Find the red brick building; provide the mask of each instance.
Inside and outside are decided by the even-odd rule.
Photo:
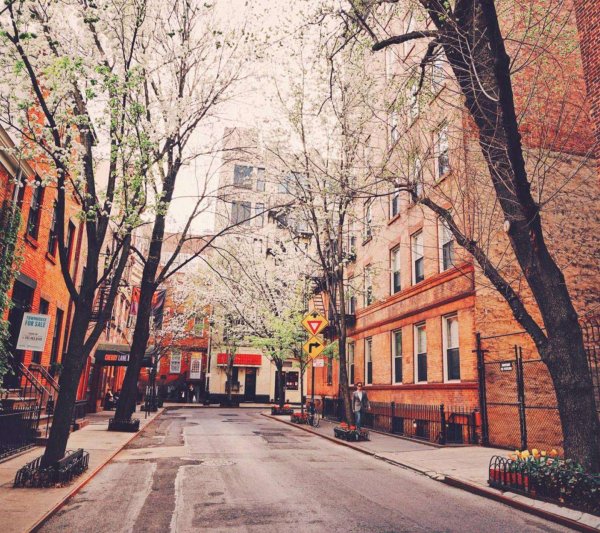
[[[477,332],[482,338],[487,371],[489,428],[493,444],[519,447],[519,419],[515,364],[501,367],[501,360],[515,361],[515,345],[523,356],[527,405],[525,411],[530,446],[560,447],[562,437],[552,382],[531,341],[513,317],[509,307],[434,214],[392,189],[388,197],[364,201],[355,206],[355,219],[364,221],[362,231],[356,233],[355,260],[347,267],[350,306],[347,312],[354,322],[348,333],[347,354],[351,384],[362,380],[372,402],[451,407],[481,408],[478,387]],[[597,277],[598,242],[593,229],[600,226],[597,204],[599,193],[594,161],[589,157],[593,144],[592,126],[589,120],[580,51],[571,41],[575,27],[575,17],[568,5],[557,15],[561,31],[540,45],[540,57],[529,56],[512,79],[525,154],[534,192],[545,199],[543,216],[546,241],[563,272],[578,313],[583,317],[600,304]],[[398,146],[397,174],[418,180],[422,189],[444,207],[451,208],[457,224],[473,235],[517,291],[534,317],[540,319],[536,306],[521,277],[507,239],[472,124],[464,112],[451,77],[443,64],[423,82],[427,90],[420,101],[407,94],[400,108],[393,111],[383,144]],[[376,57],[370,66],[391,84],[421,62],[427,43],[412,42],[400,47],[397,60],[389,54],[390,65],[380,65]],[[339,395],[337,362],[316,370],[316,395],[327,397]],[[582,42],[581,51],[590,71],[599,72],[594,45]],[[504,13],[516,36],[522,27],[519,11],[529,5],[515,3],[515,13]],[[585,26],[596,31],[591,41],[598,40],[598,14],[588,14],[593,3],[586,1]],[[401,34],[415,21],[410,16],[389,31]],[[394,137],[402,120],[404,134]],[[415,414],[411,422],[417,427],[421,421]]]
[[[0,201],[5,206],[16,201],[22,217],[17,251],[19,270],[9,295],[14,305],[7,315],[10,324],[11,344],[15,345],[19,332],[24,311],[50,315],[50,323],[44,351],[38,352],[13,350],[15,361],[29,367],[32,363],[40,365],[54,373],[58,370],[69,334],[69,326],[72,316],[71,300],[62,276],[57,250],[54,211],[56,188],[53,184],[42,185],[46,177],[43,165],[17,160],[14,155],[14,144],[6,132],[0,128]],[[77,286],[81,272],[79,257],[85,254],[85,243],[82,224],[78,218],[79,206],[74,194],[67,194],[65,234],[67,241],[69,269]],[[17,377],[9,375],[5,377],[5,387],[19,386]],[[15,185],[19,175],[21,180],[20,185]]]

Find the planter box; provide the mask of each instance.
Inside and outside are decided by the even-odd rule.
[[[274,415],[292,415],[294,412],[292,408],[286,408],[272,407],[271,410],[271,414]]]
[[[334,436],[339,439],[348,441],[353,442],[362,441],[366,441],[370,440],[368,431],[364,429],[355,429],[343,428],[339,426],[334,428]]]
[[[488,484],[495,487],[523,491],[530,493],[529,475],[525,473],[505,471],[497,468],[489,468],[489,477]]]
[[[290,421],[294,423],[301,424],[307,424],[308,422],[308,414],[306,413],[301,413],[297,412],[299,413],[292,413],[290,417]]]
[[[39,457],[23,466],[16,474],[13,486],[18,487],[41,488],[51,487],[68,483],[75,477],[80,475],[89,468],[89,453],[80,448],[76,450],[68,450],[63,458],[58,461],[53,465],[46,467],[42,467],[42,456]]]
[[[108,431],[129,432],[135,432],[139,431],[140,419],[118,420],[114,418],[109,418]]]

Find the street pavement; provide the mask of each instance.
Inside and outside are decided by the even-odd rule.
[[[192,531],[239,532],[417,532],[421,531],[474,532],[550,532],[569,531],[563,527],[473,494],[444,485],[418,473],[398,467],[261,415],[260,410],[240,409],[170,409],[150,425],[41,528],[41,532],[188,532]]]

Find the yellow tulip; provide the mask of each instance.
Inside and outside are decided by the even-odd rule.
[[[542,457],[546,457],[547,456],[547,452],[546,451],[542,451],[541,454]]]
[[[527,450],[523,450],[525,451],[521,452],[521,458],[527,459],[530,455],[530,452]]]

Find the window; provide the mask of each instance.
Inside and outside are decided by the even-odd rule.
[[[62,327],[64,313],[63,310],[57,308],[54,328],[53,330],[53,334],[51,352],[51,363],[55,363],[58,361],[59,349],[61,339],[60,338]]]
[[[194,325],[193,329],[195,337],[202,337],[204,332],[205,319],[204,316],[197,316],[195,317],[194,318]]]
[[[239,187],[246,188],[250,189],[252,185],[251,177],[254,170],[252,166],[240,165],[236,164],[234,167],[234,178],[233,182],[234,186]]]
[[[455,315],[443,317],[444,349],[444,362],[446,378],[448,381],[455,380],[460,380],[460,365],[459,342],[459,330],[458,317]]]
[[[416,284],[424,280],[424,269],[423,246],[423,234],[421,230],[419,232],[413,235],[411,239],[412,243],[412,254],[413,270],[412,274],[413,280],[413,284]]]
[[[170,368],[169,372],[173,374],[179,374],[181,371],[181,353],[172,353],[170,359]]]
[[[260,166],[257,170],[256,190],[259,192],[264,192],[265,190],[265,168],[260,168]]]
[[[372,201],[370,200],[365,203],[364,210],[364,239],[367,240],[371,238],[373,234],[372,227]]]
[[[391,286],[390,290],[390,294],[395,294],[401,290],[400,269],[400,247],[396,246],[390,253],[390,273],[391,271],[390,280]]]
[[[232,202],[231,219],[231,224],[242,224],[247,225],[251,216],[251,206],[250,202]]]
[[[432,61],[431,68],[431,86],[432,92],[437,93],[441,89],[445,79],[445,73],[444,69],[443,62],[439,55]]]
[[[419,90],[418,83],[414,82],[410,88],[409,107],[409,116],[412,122],[418,117],[420,109],[419,100]]]
[[[417,197],[421,197],[423,193],[423,181],[422,166],[420,158],[416,157],[415,158],[412,164],[411,175],[411,181],[413,185]],[[412,196],[411,197],[411,201],[414,203]]]
[[[390,218],[394,218],[399,214],[400,210],[400,192],[399,188],[395,188],[391,195],[390,202]]]
[[[333,359],[332,355],[327,357],[326,370],[326,377],[327,385],[332,385],[333,383]]]
[[[49,314],[49,302],[44,299],[40,299],[39,310],[39,314],[43,314],[45,315]],[[32,362],[35,363],[41,363],[41,360],[42,352],[33,352],[32,357]]]
[[[424,323],[415,326],[415,358],[416,362],[415,369],[415,382],[427,382],[427,349],[426,326]]]
[[[365,341],[365,384],[372,384],[372,373],[373,375],[372,368],[372,338],[366,338]]]
[[[285,373],[286,377],[286,389],[289,390],[298,390],[299,382],[299,372],[297,371],[289,371]]]
[[[264,216],[265,204],[263,203],[259,203],[255,204],[255,214],[256,226],[259,227],[263,227],[264,223]]]
[[[190,365],[190,369],[189,374],[190,379],[201,379],[201,359],[197,357],[192,357]]]
[[[390,135],[391,143],[394,144],[398,141],[399,137],[399,127],[398,112],[395,110],[391,112],[389,120],[390,124]]]
[[[347,314],[352,315],[356,314],[357,301],[356,296],[354,292],[354,287],[350,284],[352,284],[352,280],[348,280],[347,299]]]
[[[348,343],[347,348],[347,356],[349,372],[349,383],[354,385],[355,371],[355,347],[354,343]]]
[[[448,173],[450,169],[448,135],[448,128],[446,123],[439,128],[437,135],[436,147],[437,161],[437,179],[441,179],[444,175]]]
[[[39,230],[41,209],[43,198],[43,194],[44,190],[41,184],[41,181],[36,180],[32,188],[32,193],[28,218],[26,229],[28,235],[34,239],[37,239]]]
[[[403,379],[402,372],[402,330],[397,330],[392,332],[392,351],[394,374],[394,383],[402,383]]]
[[[454,265],[454,238],[452,233],[447,225],[444,221],[440,220],[439,226],[440,242],[440,270],[444,271],[450,268]]]
[[[364,307],[368,306],[372,304],[374,300],[373,296],[372,277],[371,266],[369,265],[365,267],[364,274]]]
[[[53,256],[56,254],[57,240],[57,232],[56,228],[57,224],[57,207],[55,202],[53,209],[48,242],[47,252]]]

